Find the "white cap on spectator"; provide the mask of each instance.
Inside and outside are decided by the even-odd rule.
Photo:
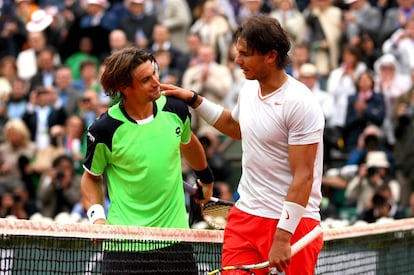
[[[389,166],[389,162],[388,162],[386,153],[382,151],[370,151],[372,152],[368,152],[366,162],[367,168],[374,167],[388,168]]]
[[[351,4],[358,1],[359,0],[344,0],[344,3],[347,4]]]
[[[386,66],[391,66],[395,67],[396,70],[398,65],[396,57],[392,54],[388,54],[390,53],[382,55],[380,58],[378,58],[374,64],[375,71],[378,73],[381,67]]]
[[[92,4],[99,5],[103,7],[107,7],[108,3],[106,0],[87,0],[87,4]]]
[[[311,77],[316,76],[318,75],[318,71],[316,66],[314,64],[310,63],[304,63],[304,64],[300,66],[299,73],[300,76],[305,77]]]
[[[142,4],[146,1],[144,0],[129,0],[129,2],[137,4]]]
[[[30,32],[38,32],[42,31],[48,27],[52,22],[53,20],[53,16],[47,13],[44,10],[40,9],[32,13],[30,21],[26,24],[26,30]]]

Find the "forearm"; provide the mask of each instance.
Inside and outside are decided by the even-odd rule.
[[[103,204],[104,197],[103,192],[103,188],[102,184],[103,182],[102,177],[96,177],[91,175],[87,172],[85,171],[82,177],[81,182],[82,203],[86,211],[88,209],[93,205],[98,204],[104,205]]]
[[[197,96],[196,95],[197,99],[194,104],[190,105],[205,121],[214,127],[222,133],[234,139],[241,139],[241,134],[240,130],[239,123],[232,118],[231,111],[226,109],[219,105],[212,102],[201,96]]]
[[[181,145],[181,151],[184,157],[187,161],[193,170],[195,170],[199,171],[207,168],[207,161],[205,155],[204,150],[201,144],[193,132],[189,143]]]

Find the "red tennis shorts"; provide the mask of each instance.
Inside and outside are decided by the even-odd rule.
[[[268,254],[270,250],[277,225],[278,220],[254,216],[241,211],[233,206],[228,216],[228,221],[224,233],[224,240],[222,258],[222,266],[227,266],[251,264],[255,264],[268,261]],[[313,274],[318,257],[323,245],[323,237],[320,236],[292,257],[291,262],[285,272],[286,275],[308,275]],[[308,233],[321,222],[308,218],[302,218],[291,240],[292,244]],[[258,269],[250,271],[254,274],[268,274],[269,269]],[[226,271],[221,274],[249,274],[244,271]]]

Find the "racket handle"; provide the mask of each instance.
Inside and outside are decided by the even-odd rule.
[[[192,185],[185,181],[183,181],[183,184],[185,192],[191,195],[195,195],[197,191]]]
[[[322,234],[322,230],[321,226],[317,225],[317,226],[304,236],[291,246],[291,252],[292,256],[294,255]]]
[[[203,189],[202,189],[197,180],[197,186],[196,188],[190,184],[184,181],[183,180],[183,184],[185,192],[186,192],[193,196],[195,195],[197,199],[204,199]]]

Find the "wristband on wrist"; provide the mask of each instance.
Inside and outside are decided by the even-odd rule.
[[[107,220],[106,219],[105,211],[103,206],[99,204],[93,204],[87,211],[87,216],[91,224],[94,224],[96,220],[101,219]]]
[[[220,117],[224,109],[223,107],[206,99],[204,97],[200,105],[195,109],[198,114],[210,125],[214,125]]]
[[[185,103],[190,106],[190,107],[194,105],[197,100],[199,96],[200,95],[196,92],[192,90],[190,91],[193,92],[193,96],[191,100]]]
[[[208,165],[204,170],[198,171],[194,170],[195,173],[198,179],[204,184],[209,184],[213,182],[214,181],[214,177],[212,171]]]
[[[293,202],[285,201],[283,205],[281,216],[278,222],[277,228],[279,228],[287,231],[293,234],[302,217],[305,210],[306,209],[302,206],[298,204]]]

